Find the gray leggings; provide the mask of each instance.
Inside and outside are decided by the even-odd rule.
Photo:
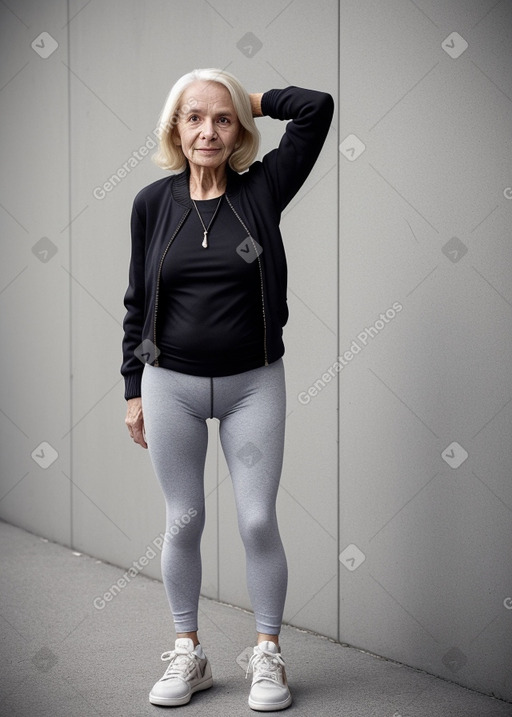
[[[283,457],[286,401],[283,363],[281,359],[268,366],[226,377],[203,377],[193,376],[145,364],[142,386],[142,397],[145,432],[152,464],[163,491],[166,503],[166,539],[161,555],[162,576],[173,615],[176,632],[192,632],[198,630],[198,604],[201,585],[201,565],[200,542],[205,520],[204,489],[204,470],[208,436],[206,418],[217,418],[220,423],[220,439],[232,479],[240,533],[245,549],[248,592],[255,615],[257,632],[279,635],[287,587],[287,563],[277,524],[276,503]]]

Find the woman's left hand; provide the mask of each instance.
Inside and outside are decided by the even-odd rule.
[[[131,437],[133,438],[134,442],[140,445],[144,448],[148,448],[145,438],[143,413],[142,408],[142,399],[139,397],[138,397],[127,400],[127,414],[125,419],[125,423],[127,426]]]

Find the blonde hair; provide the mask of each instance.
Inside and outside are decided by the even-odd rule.
[[[260,135],[253,118],[249,94],[237,79],[229,73],[219,69],[210,68],[208,69],[197,69],[181,77],[174,85],[168,95],[160,116],[158,124],[159,148],[153,157],[153,161],[164,169],[175,171],[183,171],[187,165],[187,161],[181,147],[174,142],[174,135],[181,113],[190,111],[194,106],[192,98],[189,106],[181,108],[180,101],[184,92],[189,85],[197,81],[212,82],[219,83],[228,89],[239,121],[242,127],[240,140],[228,161],[229,165],[234,171],[242,172],[249,168],[256,156],[259,148]]]

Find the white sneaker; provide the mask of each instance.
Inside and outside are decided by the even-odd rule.
[[[283,660],[277,645],[270,641],[264,641],[255,647],[248,666],[246,676],[252,669],[253,673],[252,684],[248,702],[251,709],[258,711],[275,711],[284,709],[291,705],[292,699],[288,685]]]
[[[194,647],[193,641],[189,638],[178,638],[175,643],[175,649],[162,654],[161,659],[170,663],[164,675],[153,687],[149,696],[149,700],[152,704],[166,706],[180,706],[188,703],[193,693],[210,688],[213,683],[210,665],[200,645]]]

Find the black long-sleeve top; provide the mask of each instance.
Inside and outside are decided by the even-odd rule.
[[[196,208],[188,216],[166,255],[162,267],[160,287],[159,351],[159,365],[176,371],[199,376],[228,376],[265,365],[264,339],[264,317],[259,262],[255,252],[245,253],[250,241],[244,228],[230,207],[224,196],[195,202]],[[203,229],[198,211],[205,226],[209,226],[207,248],[203,248]]]

